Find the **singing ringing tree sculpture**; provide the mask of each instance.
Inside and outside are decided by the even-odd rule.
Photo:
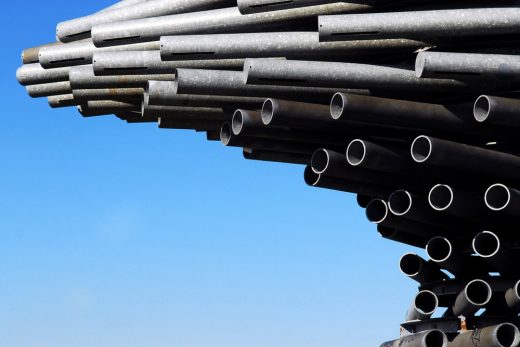
[[[411,302],[399,339],[385,343],[381,347],[516,347],[520,344],[519,323],[520,301],[517,223],[520,212],[520,94],[520,58],[519,53],[520,5],[514,0],[497,0],[486,3],[398,0],[357,0],[349,3],[325,0],[124,0],[93,14],[57,24],[56,42],[24,50],[17,78],[31,97],[47,97],[51,107],[74,107],[85,117],[114,115],[127,123],[155,122],[162,129],[187,129],[205,133],[208,140],[242,148],[245,159],[305,165],[304,178],[307,185],[357,194],[358,202],[383,238],[425,249],[429,260],[409,252],[398,261],[403,274],[419,283],[419,292]],[[439,308],[446,308],[444,314],[431,317]]]

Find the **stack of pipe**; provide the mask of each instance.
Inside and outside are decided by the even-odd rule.
[[[188,129],[207,133],[207,140],[220,140],[225,146],[242,147],[245,159],[306,165],[303,179],[310,186],[357,194],[358,201],[382,237],[426,250],[429,261],[412,252],[400,259],[401,272],[419,283],[419,291],[408,310],[401,337],[382,346],[436,347],[455,346],[517,347],[519,343],[520,279],[518,236],[514,230],[520,214],[520,93],[520,59],[518,45],[520,30],[520,4],[513,0],[475,1],[355,0],[344,2],[321,0],[123,0],[94,14],[58,23],[55,42],[24,50],[17,78],[31,97],[46,97],[51,107],[76,107],[83,117],[114,115],[129,123],[155,122],[161,129]],[[441,306],[446,309],[443,315],[434,315]]]

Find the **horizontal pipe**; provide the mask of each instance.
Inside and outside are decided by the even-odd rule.
[[[516,99],[485,95],[481,95],[476,101],[474,105],[474,117],[479,123],[486,124],[491,124],[495,125],[516,127],[520,126],[520,112],[518,111],[520,108],[520,100]]]
[[[74,99],[81,103],[82,101],[99,100],[108,100],[127,101],[131,101],[142,100],[144,92],[144,88],[100,88],[98,89],[73,89],[72,92]]]
[[[71,42],[83,38],[91,37],[91,31],[94,26],[106,23],[111,23],[125,21],[133,19],[155,17],[169,15],[177,13],[182,13],[206,10],[233,5],[233,0],[152,0],[120,8],[115,11],[105,11],[59,23],[56,29],[56,36],[62,42]]]
[[[177,94],[176,82],[170,81],[148,81],[144,97],[145,103],[149,105],[166,106],[180,106],[203,107],[223,107],[237,109],[237,108],[254,109],[260,109],[265,99],[260,97],[221,96],[217,95]]]
[[[424,237],[419,234],[415,233],[411,233],[392,227],[385,226],[384,224],[377,224],[377,230],[382,237],[389,240],[396,242],[403,243],[412,246],[420,248],[424,248],[427,242],[427,238]]]
[[[263,161],[285,163],[290,164],[294,164],[307,165],[310,160],[310,156],[305,154],[290,153],[271,151],[261,150],[245,147],[247,148],[243,148],[243,154],[244,158],[250,160]]]
[[[52,46],[44,47],[39,50],[39,58],[38,60],[42,67],[49,69],[53,68],[91,64],[94,53],[105,52],[128,51],[142,51],[159,50],[160,46],[158,41],[108,47],[98,48],[93,44],[92,40],[88,39],[88,40]]]
[[[505,238],[499,236],[495,233],[488,231],[479,232],[473,239],[472,244],[473,251],[492,268],[493,272],[518,274],[518,270],[515,264],[518,260],[518,256],[514,250],[508,247],[507,243]]]
[[[407,313],[407,321],[418,320],[426,320],[430,318],[439,306],[439,301],[436,294],[428,290],[421,290],[415,297]]]
[[[51,108],[55,108],[68,107],[77,105],[77,102],[72,94],[66,94],[62,95],[58,95],[52,96],[47,97],[49,105]]]
[[[437,263],[442,268],[447,270],[456,276],[464,278],[468,276],[483,276],[487,274],[487,268],[478,258],[470,256],[469,254],[464,254],[463,250],[447,238],[440,236],[436,236],[429,240],[426,246],[426,253],[432,262]]]
[[[462,191],[446,184],[437,184],[431,188],[428,194],[428,200],[429,204],[435,211],[444,212],[459,217],[469,219],[474,219],[477,215],[484,224],[489,223],[496,226],[497,222],[496,219],[491,217],[488,211],[487,212],[483,203],[482,205],[482,196]]]
[[[506,303],[509,308],[515,313],[519,313],[520,311],[520,280],[519,280],[510,288],[506,291],[505,296]]]
[[[366,195],[358,194],[356,196],[356,201],[359,207],[364,208],[366,208],[368,205],[373,199],[374,198]]]
[[[220,129],[222,122],[218,121],[210,120],[196,120],[178,119],[174,119],[167,117],[166,118],[160,117],[158,123],[159,128],[164,129],[180,129],[202,131],[217,131]]]
[[[416,49],[426,46],[427,43],[418,41],[401,39],[387,40],[377,40],[326,42],[319,42],[319,32],[270,32],[200,35],[162,36],[160,40],[161,48],[161,58],[165,60],[216,59],[277,57],[296,58],[311,58],[315,60],[322,60],[333,57],[337,59],[362,54],[374,54],[374,52],[382,51],[386,53],[399,51],[412,53]]]
[[[476,343],[478,346],[495,347],[517,347],[520,342],[520,333],[517,327],[510,323],[499,323],[501,324],[479,328],[474,330],[464,331],[455,337],[451,344],[457,347],[475,347]]]
[[[141,109],[141,113],[143,117],[147,117],[151,116],[155,117],[159,117],[163,119],[188,120],[206,120],[217,121],[221,123],[231,120],[232,112],[227,111],[220,108],[195,107],[173,106],[156,106],[144,105]]]
[[[63,82],[57,82],[42,84],[29,85],[25,87],[27,92],[30,96],[34,98],[39,97],[46,97],[58,95],[70,94],[72,93],[71,84],[67,80]]]
[[[95,76],[91,65],[86,65],[84,66],[76,66],[71,68],[69,74],[70,83],[73,89],[102,89],[118,87],[119,88],[144,88],[146,85],[148,80],[154,79],[155,80],[174,80],[174,74],[163,74],[141,75],[129,75],[107,76]]]
[[[489,284],[483,280],[479,279],[471,280],[458,295],[452,307],[452,309],[454,316],[459,316],[461,315],[468,316],[472,315],[485,306],[490,302],[492,295],[492,290]]]
[[[78,109],[82,116],[87,117],[105,115],[124,112],[136,111],[140,111],[140,104],[136,103],[131,103],[109,100],[98,100],[96,101],[88,101],[85,103],[78,106]]]
[[[520,57],[513,55],[491,54],[462,53],[444,52],[435,52],[425,51],[418,54],[416,60],[415,69],[417,77],[446,78],[465,79],[463,78],[480,79],[495,79],[511,81],[520,79]],[[507,9],[502,10],[507,12]]]
[[[520,33],[520,10],[516,7],[508,8],[479,8],[419,11],[360,14],[351,14],[328,16],[319,16],[318,21],[321,41],[355,40],[399,38],[410,38],[455,37],[512,34]]]
[[[342,93],[336,93],[333,97],[330,104],[330,112],[333,119],[342,122],[356,122],[419,129],[425,129],[434,133],[453,138],[470,137],[494,139],[507,136],[514,138],[514,132],[506,129],[493,126],[484,126],[477,124],[473,121],[471,104],[467,103],[453,104],[438,104],[394,99],[371,96]]]
[[[483,148],[421,135],[414,140],[411,149],[411,153],[414,160],[419,163],[425,164],[458,170],[462,172],[471,172],[472,175],[493,177],[496,179],[503,179],[517,181],[518,177],[517,173],[520,168],[520,158],[514,155]]]
[[[376,196],[380,196],[385,194],[386,189],[382,187],[364,182],[354,181],[315,173],[310,166],[307,166],[304,172],[304,179],[307,185],[315,187],[357,194]]]
[[[345,4],[341,3],[317,6],[311,11],[300,8],[283,10],[274,12],[242,15],[236,6],[221,9],[143,19],[99,25],[92,29],[92,37],[94,42],[98,47],[137,42],[158,40],[162,36],[193,34],[239,33],[266,31],[283,31],[288,28],[292,30],[315,27],[315,16],[322,14],[338,13],[345,9]]]
[[[413,70],[396,67],[353,63],[329,62],[294,60],[275,60],[267,58],[253,58],[245,60],[244,69],[244,74],[247,84],[270,84],[295,86],[353,88],[383,90],[395,90],[415,92],[429,92],[448,93],[454,90],[458,92],[476,89],[480,86],[460,81],[445,79],[425,79],[417,78]]]
[[[247,14],[263,12],[277,11],[287,9],[302,7],[309,7],[317,5],[331,4],[337,2],[333,0],[256,0],[237,0],[237,6],[242,14]],[[375,4],[377,4],[377,1],[370,0],[366,1],[358,1],[355,3],[345,3],[345,12],[350,11],[368,10]],[[353,9],[349,10],[349,5]]]
[[[233,133],[231,123],[226,122],[222,125],[220,134],[221,136],[221,141],[224,146],[239,147],[251,147],[265,150],[278,151],[292,153],[308,154],[309,155],[313,153],[316,148],[316,145],[305,143],[277,140],[268,139],[253,137],[238,136]]]
[[[356,167],[397,174],[402,174],[404,170],[409,170],[413,162],[404,152],[388,146],[384,146],[368,141],[359,139],[355,139],[348,144],[346,152],[346,158],[349,165]]]
[[[50,43],[33,47],[29,48],[27,48],[22,51],[21,58],[23,64],[27,64],[38,63],[39,61],[40,50],[41,50],[46,47],[59,46],[63,44],[60,42],[52,42]]]
[[[448,340],[444,332],[440,330],[428,330],[422,332],[403,336],[396,340],[383,343],[380,347],[448,347]]]
[[[241,69],[244,63],[244,59],[226,59],[204,60],[187,60],[171,62],[161,60],[161,56],[159,51],[118,51],[116,52],[105,52],[95,53],[93,57],[93,64],[94,74],[99,76],[108,75],[130,75],[153,74],[173,74],[176,68],[224,69]]]
[[[211,95],[234,96],[261,97],[271,97],[275,95],[282,98],[288,98],[292,100],[303,100],[328,102],[336,90],[332,88],[315,88],[297,87],[275,86],[265,85],[261,86],[251,85],[245,85],[242,72],[236,71],[214,70],[190,69],[176,69],[176,92],[180,94],[194,94]]]
[[[413,253],[407,253],[401,257],[399,264],[401,271],[408,277],[418,282],[422,285],[426,283],[440,280],[447,279],[447,275],[442,272],[438,265],[432,262],[427,261],[418,255]]]
[[[16,72],[16,76],[19,83],[24,86],[28,85],[39,84],[68,81],[69,75],[69,68],[44,69],[39,63],[33,63],[29,64],[25,64],[18,68]]]
[[[335,136],[327,133],[312,131],[308,131],[297,129],[293,129],[286,127],[276,127],[264,125],[262,121],[261,112],[241,109],[239,109],[233,114],[232,125],[233,134],[244,136],[267,138],[318,144],[321,146],[326,145],[339,146],[343,147],[345,142],[344,138],[340,136]]]

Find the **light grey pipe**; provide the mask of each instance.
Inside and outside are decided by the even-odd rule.
[[[93,44],[92,40],[88,39],[83,41],[42,47],[39,51],[39,63],[46,69],[69,66],[84,65],[92,63],[93,53],[104,52],[131,51],[140,51],[159,50],[159,41],[140,43],[125,45],[98,48]]]
[[[90,33],[93,26],[105,23],[111,23],[131,20],[131,19],[155,17],[163,16],[178,13],[183,13],[201,11],[229,6],[233,4],[233,0],[151,0],[146,2],[142,2],[129,6],[121,7],[114,11],[105,11],[59,23],[56,29],[56,36],[59,41],[66,42],[71,42],[83,38],[90,37]]]
[[[21,85],[29,85],[38,84],[67,81],[69,77],[69,68],[67,67],[51,69],[45,69],[38,63],[33,63],[29,64],[25,64],[18,68],[16,72],[16,76],[18,81]]]
[[[380,347],[448,347],[448,341],[447,337],[443,331],[437,330],[427,330],[419,333],[403,336],[396,340],[390,341],[383,343]]]
[[[433,52],[425,51],[418,54],[416,59],[415,70],[417,77],[446,78],[469,78],[513,80],[518,80],[520,77],[520,57],[516,55],[484,54],[441,52]]]
[[[72,93],[71,84],[67,80],[63,82],[55,82],[51,83],[30,85],[26,86],[26,90],[29,96],[36,98],[37,97],[46,97],[58,95],[70,94]]]
[[[237,0],[237,6],[242,14],[248,14],[262,12],[278,11],[280,10],[301,7],[311,7],[317,5],[336,3],[340,1],[328,0],[252,0]],[[345,12],[367,10],[371,9],[378,2],[373,0],[367,0],[363,1],[357,1],[354,3],[350,3],[351,9],[350,11],[346,9]]]
[[[83,101],[94,100],[111,100],[126,101],[139,100],[143,99],[144,92],[144,88],[100,88],[98,89],[73,89],[72,93],[74,97],[79,103]]]
[[[91,65],[86,65],[84,66],[77,66],[70,69],[69,75],[70,83],[73,89],[120,88],[144,88],[148,80],[154,79],[155,80],[174,80],[174,74],[136,75],[102,76],[95,76]]]
[[[319,42],[319,32],[272,32],[229,34],[165,36],[160,38],[161,58],[167,60],[208,59],[237,58],[278,57],[311,58],[352,55],[364,53],[369,54],[374,51],[393,51],[398,50],[411,52],[428,44],[424,42],[404,39],[327,42]]]
[[[88,101],[84,104],[78,105],[78,109],[81,114],[85,117],[97,116],[106,115],[123,112],[138,111],[140,110],[140,104],[136,103],[132,103],[116,101],[112,100],[99,100],[97,101]]]
[[[455,316],[463,315],[468,316],[473,314],[490,302],[492,295],[492,290],[489,284],[483,280],[479,279],[476,279],[469,282],[459,294],[456,298],[455,302],[452,307],[453,315]]]
[[[365,14],[350,14],[327,16],[319,16],[318,21],[321,41],[357,40],[395,38],[410,38],[455,37],[512,34],[520,33],[520,8],[515,7],[507,8],[479,8],[423,11],[375,13]]]
[[[241,14],[237,7],[230,7],[221,9],[189,13],[142,19],[99,25],[92,28],[92,38],[96,46],[100,47],[135,42],[152,41],[157,40],[162,36],[185,34],[208,34],[268,31],[274,31],[289,27],[293,30],[297,30],[301,23],[311,23],[313,18],[321,14],[340,13],[350,6],[343,3],[334,3],[334,4],[314,6],[312,11],[302,8],[290,9],[272,12],[245,15]]]
[[[453,347],[473,347],[477,346],[494,347],[517,347],[520,342],[520,333],[517,327],[510,323],[502,323],[497,325],[489,326],[479,329],[471,330],[462,332],[458,335],[455,338],[449,345]]]
[[[50,96],[46,99],[48,99],[49,106],[52,108],[57,108],[68,107],[77,105],[77,102],[72,94],[63,94],[65,95],[60,95]]]
[[[159,51],[120,51],[118,52],[105,52],[95,53],[93,57],[93,64],[94,74],[99,76],[108,75],[128,75],[151,74],[164,74],[168,73],[173,74],[176,68],[224,69],[242,69],[244,59],[225,59],[203,60],[161,61],[161,55]]]

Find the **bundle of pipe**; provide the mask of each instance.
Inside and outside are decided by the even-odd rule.
[[[468,346],[477,340],[490,346],[515,347],[519,344],[520,272],[518,265],[520,239],[513,230],[520,214],[520,154],[518,130],[520,126],[520,60],[518,44],[520,29],[520,7],[517,0],[476,1],[356,0],[344,2],[324,0],[123,0],[98,12],[57,24],[56,36],[59,41],[24,50],[17,78],[31,97],[47,97],[50,107],[75,107],[83,117],[113,115],[129,123],[156,123],[160,129],[186,129],[205,132],[208,140],[243,149],[244,159],[305,165],[304,180],[310,186],[357,194],[358,202],[383,238],[425,249],[429,261],[413,253],[404,255],[399,264],[402,272],[419,283],[419,291],[408,310],[401,337],[382,346]],[[447,309],[441,317],[434,315],[439,306]]]

